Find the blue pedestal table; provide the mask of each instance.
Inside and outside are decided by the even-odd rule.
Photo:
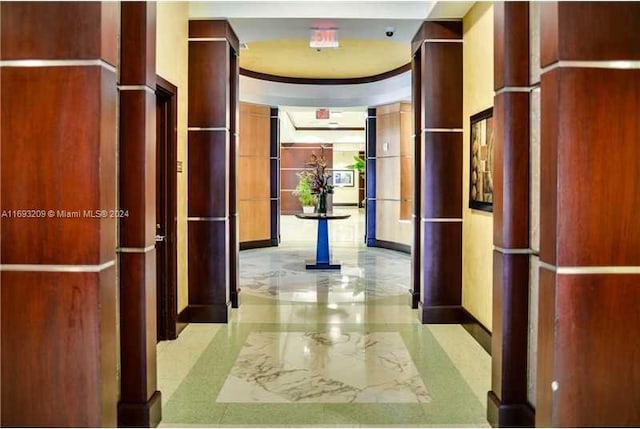
[[[316,260],[314,264],[313,261],[308,261],[306,265],[306,269],[340,269],[341,265],[338,263],[331,263],[328,235],[328,220],[346,219],[350,217],[350,214],[296,214],[296,217],[301,219],[318,220]]]

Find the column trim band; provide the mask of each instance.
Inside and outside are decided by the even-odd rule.
[[[118,84],[117,89],[121,91],[126,91],[143,90],[155,95],[155,90],[146,85],[119,85]]]
[[[215,42],[222,41],[227,42],[228,40],[227,38],[221,37],[205,37],[197,38],[199,37],[196,37],[192,38],[188,38],[188,41],[198,42],[217,41]]]
[[[99,66],[113,72],[117,71],[115,67],[103,60],[99,59],[74,60],[70,59],[64,60],[58,59],[54,60],[32,59],[21,59],[19,60],[0,60],[0,67],[60,67],[83,66]]]
[[[619,60],[597,61],[579,61],[561,60],[540,69],[541,74],[551,71],[557,68],[593,68],[616,69],[629,69],[633,70],[640,69],[640,61],[636,60]]]
[[[155,245],[151,245],[143,248],[125,247],[120,247],[116,249],[117,254],[118,253],[147,253],[155,249]]]
[[[187,131],[229,131],[229,128],[223,127],[189,127],[188,126]]]
[[[224,221],[228,220],[228,217],[187,217],[187,221]]]
[[[461,218],[426,218],[422,217],[422,222],[429,223],[444,223],[449,222],[456,223],[461,222],[464,220]]]
[[[537,87],[539,87],[537,85],[534,85],[530,86],[507,86],[500,89],[494,92],[495,95],[499,95],[505,93],[528,93],[532,91]]]
[[[0,264],[0,271],[25,272],[100,272],[115,265],[115,260],[112,260],[99,265],[73,265],[51,264]]]
[[[422,131],[423,133],[428,132],[463,132],[463,128],[424,128]]]
[[[501,252],[499,253],[508,254],[533,254],[532,249],[528,248],[504,248],[497,246],[494,245],[494,250]]]
[[[582,275],[605,274],[640,274],[640,266],[585,266],[581,267],[571,266],[555,266],[546,262],[540,261],[538,266],[561,275]]]

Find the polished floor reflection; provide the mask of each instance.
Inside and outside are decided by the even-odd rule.
[[[188,326],[178,340],[158,344],[158,378],[163,397],[163,426],[329,426],[348,427],[371,426],[485,426],[486,395],[490,381],[490,357],[459,325],[420,325],[415,311],[409,308],[410,261],[408,255],[388,250],[366,248],[352,237],[353,231],[344,236],[330,228],[333,256],[342,262],[343,270],[306,272],[303,260],[314,254],[313,223],[297,224],[297,232],[279,247],[241,252],[241,305],[228,325],[202,324]],[[354,215],[352,230],[361,227],[361,219]],[[292,219],[283,219],[283,229],[287,224]]]

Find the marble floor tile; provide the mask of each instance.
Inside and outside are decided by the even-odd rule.
[[[476,427],[486,427],[486,393],[490,380],[490,358],[460,325],[420,325],[416,311],[410,308],[411,263],[409,255],[389,250],[365,247],[362,243],[364,228],[363,217],[354,209],[348,222],[330,224],[331,253],[344,264],[340,271],[306,271],[303,260],[315,258],[315,223],[286,216],[282,218],[282,245],[273,248],[248,250],[240,253],[240,308],[232,310],[229,324],[190,324],[177,340],[158,344],[158,383],[163,396],[163,427]]]
[[[378,332],[367,334],[343,331],[337,326],[326,332],[254,332],[250,334],[217,398],[217,402],[318,402],[322,403],[339,402],[371,402],[375,403],[430,402],[427,390],[398,333]]]

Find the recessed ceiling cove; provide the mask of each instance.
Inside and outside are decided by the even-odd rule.
[[[242,49],[240,53],[240,67],[256,72],[273,75],[298,78],[323,79],[336,79],[368,77],[387,72],[402,66],[410,62],[410,44],[384,40],[339,39],[340,47],[317,50],[309,47],[309,39],[281,39],[261,41],[247,42],[248,49]]]

